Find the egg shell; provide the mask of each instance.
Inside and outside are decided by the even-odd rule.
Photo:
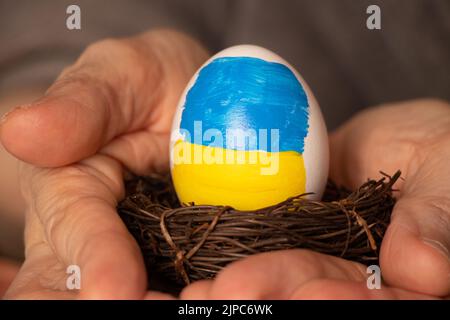
[[[329,159],[328,134],[320,108],[314,96],[305,81],[293,67],[278,55],[264,48],[252,45],[240,45],[225,49],[212,57],[204,64],[199,69],[189,82],[182,94],[174,117],[171,136],[170,149],[171,170],[175,188],[181,202],[188,203],[193,202],[198,205],[206,204],[215,205],[229,205],[242,210],[252,210],[275,204],[303,192],[314,193],[306,197],[317,200],[321,198],[325,187],[328,175]],[[270,179],[254,177],[255,184],[247,184],[254,178],[246,176],[248,172],[240,167],[221,166],[216,164],[213,170],[209,164],[184,164],[182,169],[174,158],[178,157],[177,143],[186,139],[186,135],[180,131],[184,113],[186,117],[186,96],[193,93],[192,89],[197,83],[199,73],[214,62],[223,58],[255,58],[266,62],[279,64],[288,68],[294,75],[306,95],[307,109],[306,127],[307,131],[303,143],[302,158],[304,166],[296,166],[286,165],[275,182],[273,190],[269,190]],[[243,118],[226,116],[225,121]],[[253,127],[254,123],[244,123],[242,127]],[[201,111],[192,118],[199,116],[198,120],[203,121]],[[266,188],[259,192],[257,187]],[[255,174],[253,169],[249,171],[249,174]],[[271,119],[262,119],[266,123]],[[303,187],[299,186],[298,182],[303,183]],[[214,121],[217,119],[207,119],[207,121]],[[300,170],[304,170],[304,175],[301,174]],[[294,116],[291,121],[297,121]],[[280,140],[287,137],[280,136]],[[237,111],[232,108],[230,112]],[[195,142],[192,149],[196,148]],[[221,106],[211,106],[217,108]]]

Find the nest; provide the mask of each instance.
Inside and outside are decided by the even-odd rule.
[[[400,176],[400,171],[392,176],[385,175],[379,181],[369,180],[353,192],[337,186],[329,181],[323,201],[310,201],[300,195],[273,206],[253,211],[238,211],[230,207],[198,205],[181,205],[178,201],[171,182],[167,176],[136,177],[126,183],[127,196],[118,206],[119,214],[140,246],[148,269],[153,272],[157,271],[182,286],[195,280],[212,278],[228,264],[256,253],[286,249],[301,248],[336,256],[366,264],[377,264],[380,244],[389,222],[395,200],[392,194],[394,184]]]

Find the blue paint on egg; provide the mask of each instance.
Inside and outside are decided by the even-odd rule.
[[[306,94],[301,84],[293,72],[286,66],[282,64],[251,57],[223,57],[215,59],[201,69],[195,82],[187,94],[182,113],[180,128],[192,134],[196,122],[201,121],[203,133],[209,129],[220,130],[225,142],[227,139],[227,130],[267,129],[270,137],[270,130],[274,129],[279,131],[279,152],[286,151],[304,152],[304,141],[308,131],[308,102]],[[261,139],[248,139],[244,145],[234,147],[234,149],[271,151],[269,147],[271,143],[260,143]],[[201,145],[215,146],[214,142],[205,144],[202,139]],[[224,147],[220,143],[216,147]]]

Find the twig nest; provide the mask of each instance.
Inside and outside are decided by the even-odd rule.
[[[329,182],[322,202],[310,200],[301,195],[289,199],[276,205],[253,211],[240,211],[224,206],[197,206],[193,204],[180,206],[169,178],[160,176],[144,177],[137,177],[127,183],[127,197],[118,205],[118,210],[125,223],[141,247],[148,268],[153,271],[158,271],[181,284],[187,284],[195,280],[212,278],[229,263],[256,253],[286,249],[301,248],[345,258],[367,264],[377,263],[380,244],[389,222],[392,209],[395,202],[392,193],[392,186],[400,176],[400,171],[391,177],[387,175],[379,180],[369,180],[352,193]]]

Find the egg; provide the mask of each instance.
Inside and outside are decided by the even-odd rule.
[[[188,84],[180,99],[173,121],[170,145],[170,167],[175,190],[181,202],[199,205],[225,205],[240,210],[253,210],[277,204],[293,196],[306,193],[313,193],[305,196],[311,199],[321,199],[327,180],[329,161],[328,134],[320,108],[313,94],[299,73],[287,62],[276,54],[264,48],[252,45],[240,45],[225,49],[212,57],[197,71]]]

